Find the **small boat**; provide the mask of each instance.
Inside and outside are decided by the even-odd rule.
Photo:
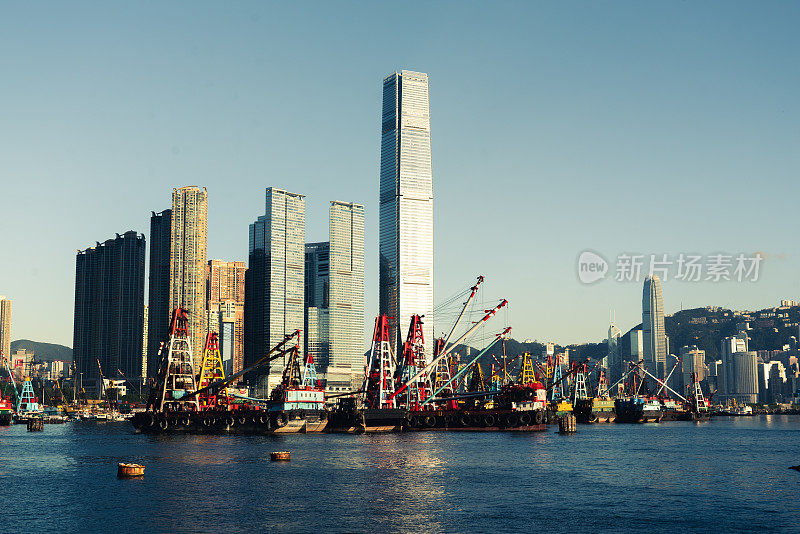
[[[118,478],[127,478],[140,477],[144,475],[145,466],[138,464],[118,463]]]

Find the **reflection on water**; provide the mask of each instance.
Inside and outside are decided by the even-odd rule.
[[[522,530],[573,531],[621,530],[684,531],[778,530],[789,529],[800,521],[796,503],[800,474],[787,468],[800,462],[800,416],[765,416],[745,418],[717,418],[709,422],[579,426],[576,436],[547,433],[417,433],[394,435],[170,436],[159,437],[136,435],[126,423],[47,425],[43,433],[28,433],[23,425],[0,429],[0,474],[5,517],[14,521],[3,530],[136,531],[290,531],[340,532],[347,531],[447,532],[456,531],[510,532]],[[116,463],[123,460],[146,464],[146,476],[140,480],[117,480]],[[270,451],[291,450],[292,462],[269,462]],[[9,499],[12,489],[25,487],[32,499]]]

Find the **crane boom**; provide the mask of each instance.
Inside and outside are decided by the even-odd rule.
[[[460,313],[444,342],[443,347],[447,347],[448,344],[452,335],[460,323],[461,320],[471,301],[476,294],[481,283],[483,282],[484,278],[483,276],[477,276],[477,283],[471,287],[471,292]]]
[[[452,383],[457,383],[457,380],[470,369],[473,364],[477,361],[487,352],[502,338],[512,329],[508,327],[501,333],[497,334],[497,337],[490,344],[477,354],[474,358],[455,374],[449,382],[443,385],[438,389],[429,397],[422,402],[422,406],[427,404]]]
[[[680,394],[675,391],[651,373],[645,368],[640,366],[640,367],[644,372],[646,374],[655,380],[665,388],[673,393],[685,402],[688,402],[687,399]]]
[[[435,368],[436,364],[444,358],[453,348],[470,335],[485,322],[489,319],[499,310],[508,304],[508,300],[504,299],[496,306],[489,310],[485,310],[486,314],[482,319],[478,321],[452,344],[449,348],[443,349],[441,353],[423,369],[400,386],[390,398],[393,398],[407,387],[411,383]]]
[[[243,375],[284,355],[289,350],[281,348],[295,336],[299,337],[300,331],[296,330],[290,334],[286,334],[283,340],[274,347],[264,356],[249,367],[232,374],[226,378],[212,382],[212,383],[193,392],[188,392],[185,397],[192,397],[211,389],[217,389],[225,387]]]

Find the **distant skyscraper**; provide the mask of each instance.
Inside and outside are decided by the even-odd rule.
[[[0,296],[0,350],[2,350],[2,356],[9,361],[11,356],[10,352],[11,332],[12,301],[8,299],[4,296]]]
[[[644,362],[649,371],[660,378],[664,378],[664,369],[666,362],[666,335],[664,323],[664,314],[661,284],[658,275],[646,276],[643,287],[642,314],[642,324],[644,348],[643,355]]]
[[[208,195],[206,189],[195,186],[188,186],[173,190],[172,199],[171,230],[170,295],[170,309],[184,306],[189,312],[189,332],[192,342],[193,358],[197,366],[201,362],[206,330],[206,288]]]
[[[266,191],[266,213],[250,225],[249,242],[249,263],[246,275],[245,328],[245,365],[251,364],[264,355],[287,334],[304,328],[305,212],[305,195],[269,187]],[[264,369],[256,371],[248,379],[259,394],[268,394],[280,380],[285,361],[275,360],[269,369],[269,375]]]
[[[101,391],[99,362],[106,377],[116,376],[119,369],[127,377],[133,379],[142,376],[143,309],[144,305],[145,237],[132,230],[91,248],[78,252],[76,259],[75,310],[74,321],[73,356],[78,373],[82,373],[84,387],[92,387],[97,392]]]
[[[147,368],[148,364],[147,359],[147,351],[148,331],[149,309],[147,304],[143,308],[143,331],[142,354],[142,371],[141,375],[143,379],[147,377]]]
[[[226,342],[226,347],[230,352],[231,363],[230,367],[233,372],[239,372],[243,367],[244,312],[246,263],[238,261],[209,260],[207,268],[207,290],[208,330],[223,335],[223,326],[231,322],[233,330],[227,333]]]
[[[602,363],[609,373],[609,378],[613,378],[615,380],[621,376],[621,371],[622,369],[619,351],[619,340],[622,334],[621,330],[616,325],[612,316],[608,331],[607,344],[607,356]]]
[[[320,242],[305,244],[305,302],[306,312],[304,336],[306,352],[312,354],[319,374],[325,379],[329,362],[329,309],[330,287],[330,242]]]
[[[325,373],[328,388],[337,391],[350,388],[362,375],[364,360],[364,209],[362,205],[333,201],[330,206],[330,242],[306,244],[306,324],[307,337],[306,346]]]
[[[393,317],[393,336],[396,352],[406,334],[401,330],[407,327],[413,314],[424,315],[423,332],[428,355],[433,347],[434,318],[433,313],[433,197],[428,76],[424,73],[401,70],[383,79],[383,96],[381,136],[379,263],[379,312]]]
[[[170,271],[172,234],[171,229],[171,210],[165,210],[159,213],[152,212],[150,227],[150,247],[149,270],[148,303],[147,354],[147,371],[150,378],[154,377],[158,371],[160,363],[158,355],[160,344],[166,341],[171,316],[170,303]]]

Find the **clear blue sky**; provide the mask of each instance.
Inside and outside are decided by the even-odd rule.
[[[800,298],[800,258],[797,235],[800,156],[800,2],[575,2],[453,3],[77,2],[4,2],[0,8],[0,221],[0,291],[14,300],[13,336],[72,345],[75,252],[130,229],[149,234],[149,212],[168,208],[173,186],[206,185],[210,194],[209,258],[247,260],[247,225],[264,211],[264,188],[274,185],[307,194],[307,241],[326,240],[328,200],[356,201],[367,206],[367,323],[377,311],[377,208],[381,79],[398,68],[430,73],[435,203],[436,292],[438,301],[485,274],[487,297],[508,297],[513,337],[569,343],[603,339],[612,307],[624,331],[640,321],[641,284],[605,281],[586,287],[576,277],[576,257],[588,247],[611,259],[619,253],[768,253],[758,283],[664,283],[665,311],[709,305],[751,309],[775,305],[780,298]]]

